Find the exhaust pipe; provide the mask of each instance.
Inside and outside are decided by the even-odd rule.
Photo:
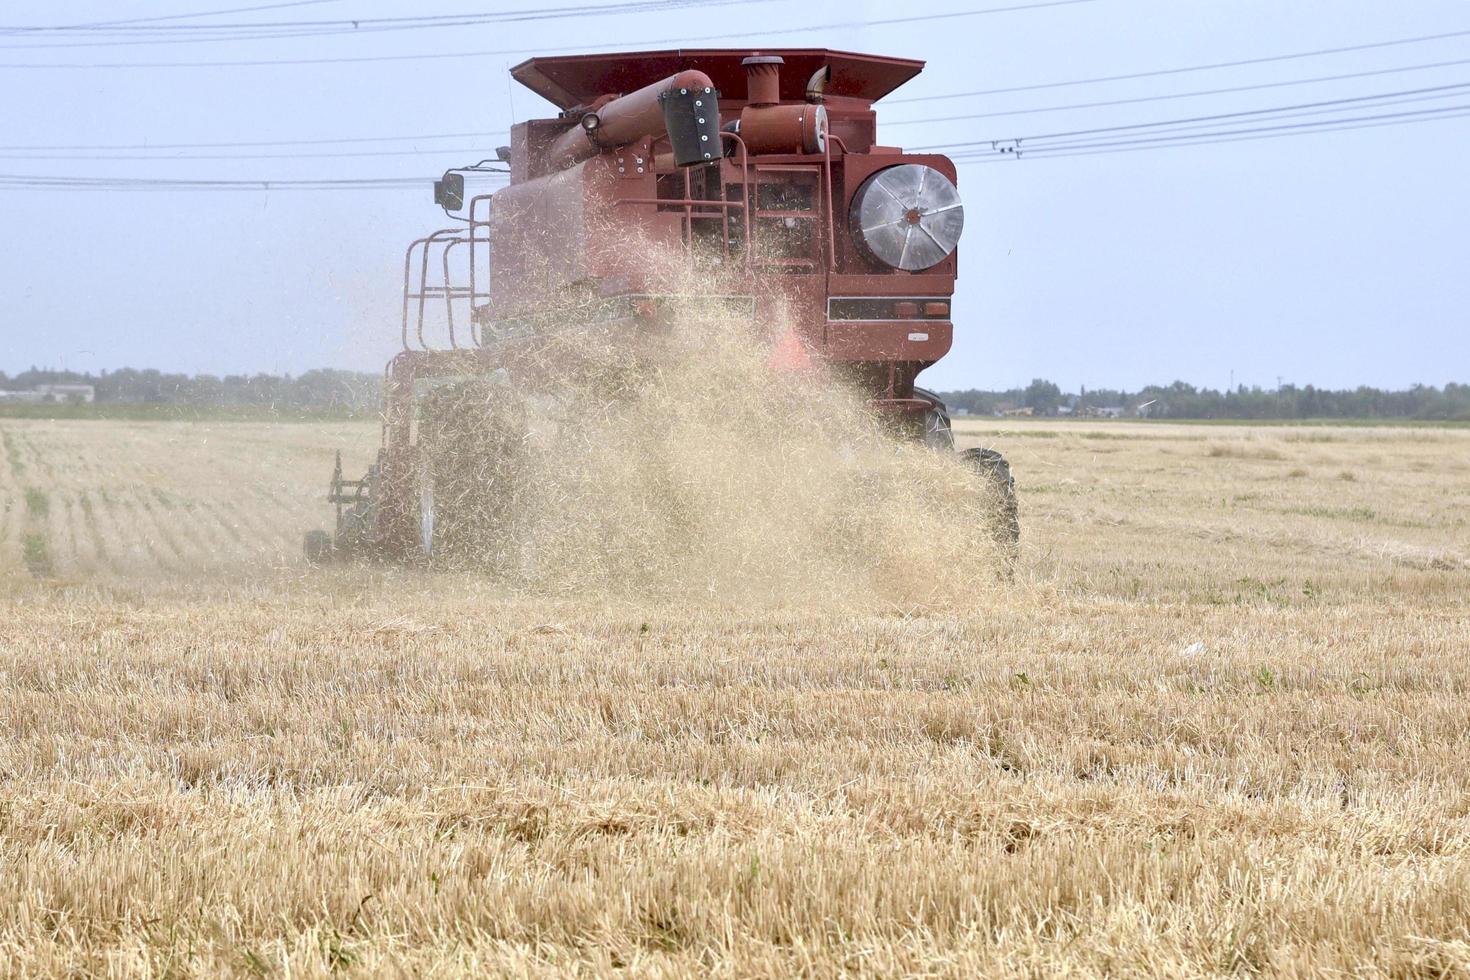
[[[824,67],[807,83],[807,103],[780,104],[780,71],[785,60],[779,56],[750,56],[741,61],[747,73],[747,104],[743,109],[736,129],[751,154],[801,153],[815,154],[825,152],[828,122],[825,107],[819,104],[828,69]],[[815,86],[816,98],[812,97]]]
[[[826,65],[816,71],[808,81],[805,91],[805,102],[815,105],[824,103],[826,84],[831,81],[832,73],[830,65]]]

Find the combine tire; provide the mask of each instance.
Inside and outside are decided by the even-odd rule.
[[[1009,464],[999,452],[984,448],[964,450],[960,455],[961,461],[981,478],[987,491],[994,496],[996,507],[993,529],[993,535],[997,543],[1003,550],[1008,560],[1013,561],[1017,556],[1020,532],[1017,500],[1014,481]]]
[[[333,557],[333,543],[331,535],[321,530],[313,530],[305,533],[304,537],[303,548],[305,559],[309,564],[316,565],[325,563]]]
[[[946,412],[941,408],[932,408],[924,413],[922,442],[929,448],[948,452],[954,450],[954,438],[951,422]]]
[[[418,536],[422,558],[439,567],[469,566],[500,567],[512,539],[521,457],[524,450],[526,426],[522,405],[502,386],[490,381],[467,381],[435,391],[421,403],[419,436],[421,456],[417,498]]]
[[[944,404],[937,394],[922,388],[914,387],[914,397],[930,402],[930,406],[921,417],[919,439],[928,448],[947,452],[954,451],[954,439],[951,419]]]

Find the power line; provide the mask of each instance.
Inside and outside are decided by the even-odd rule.
[[[988,144],[1030,142],[1146,129],[1192,123],[1211,122],[1275,114],[1297,110],[1350,105],[1397,97],[1456,91],[1470,88],[1470,82],[1377,94],[1227,113],[1223,113],[1142,123],[996,139],[989,139],[922,146],[914,148],[920,150],[941,150],[980,146]]]
[[[1044,147],[1027,151],[1027,157],[1055,158],[1091,155],[1175,146],[1179,147],[1250,141],[1323,132],[1340,132],[1470,117],[1470,103],[1447,107],[1274,126],[1166,136],[1148,136],[1136,139],[1098,141],[1054,151]],[[0,189],[202,191],[339,190],[362,189],[424,188],[429,180],[421,178],[371,178],[308,180],[180,180],[157,178],[86,178],[40,175],[0,174]],[[1016,155],[997,152],[955,157],[957,165],[997,163]]]
[[[427,188],[432,182],[426,178],[365,178],[282,180],[210,180],[104,177],[64,177],[28,174],[0,174],[0,188],[102,190],[239,191],[363,189],[384,188]]]
[[[0,147],[0,153],[40,154],[49,151],[96,151],[100,152],[184,150],[189,149],[220,149],[406,142],[453,139],[490,139],[508,136],[508,131],[471,131],[463,132],[362,137],[169,143],[13,145]],[[888,127],[1067,111],[1219,95],[1336,81],[1349,80],[1448,67],[1461,67],[1470,63],[1470,59],[1459,59],[1375,70],[1214,89],[1123,99],[1049,106],[989,113],[959,115],[910,120],[881,120],[881,126]],[[439,151],[427,148],[424,153]]]
[[[887,100],[888,105],[1014,93],[1109,82],[1130,80],[1286,61],[1470,36],[1470,30],[1457,31],[1348,46],[1233,61],[1123,74],[984,90],[977,90],[933,96],[921,96]]]
[[[221,61],[36,63],[0,63],[2,69],[81,69],[250,67],[393,62],[541,54],[563,51],[585,52],[585,46],[546,48],[527,48],[483,51],[290,59],[272,59]],[[910,23],[931,22],[1011,12],[1021,12],[1099,2],[1096,0],[1044,0],[1038,3],[1021,4],[876,20],[860,20],[696,36],[686,35],[620,43],[619,47],[675,44],[680,45],[703,41],[740,39],[802,33],[813,31],[879,27]]]
[[[1376,128],[1400,123],[1423,122],[1465,117],[1470,114],[1470,103],[1446,107],[1282,125],[1164,136],[1144,136],[1136,139],[1095,141],[1062,147],[1055,153],[1050,147],[1023,148],[1022,154],[1025,158],[1093,155],[1093,151],[1130,147],[1153,148],[1168,146],[1186,146],[1243,141],[1246,137],[1267,138],[1273,135],[1286,136],[1317,132],[1329,132]],[[1017,157],[1017,153],[997,151],[957,157],[957,164],[997,162]]]
[[[0,152],[20,152],[57,150],[78,151],[105,151],[201,149],[269,147],[274,146],[305,146],[454,139],[492,138],[509,136],[508,131],[471,131],[467,132],[416,135],[275,140],[154,144],[117,144],[0,146]]]
[[[35,50],[63,48],[185,44],[368,34],[406,30],[463,27],[604,16],[774,2],[770,0],[628,0],[618,3],[569,7],[536,8],[497,12],[354,20],[261,22],[253,24],[206,25],[174,25],[169,28],[142,28],[110,32],[124,34],[125,40],[94,40],[0,45],[0,49]],[[200,36],[179,36],[184,31]],[[75,36],[73,30],[59,36]]]
[[[1470,59],[1456,59],[1408,66],[1239,86],[1111,100],[1058,105],[994,112],[903,120],[883,120],[880,124],[886,127],[1024,115],[1138,104],[1264,90],[1325,82],[1349,80],[1467,65]],[[932,98],[948,98],[951,96],[936,96]]]
[[[1470,82],[1448,85],[1232,113],[1219,114],[1065,133],[920,146],[915,150],[947,150],[989,144],[1032,142],[1123,130],[1181,126],[1192,123],[1210,124],[1223,119],[1251,116],[1276,116],[1287,119],[1294,110],[1312,110],[1316,112],[1345,111],[1343,107],[1373,102],[1387,104],[1451,97],[1470,87]],[[318,159],[371,156],[378,157],[484,152],[484,146],[400,150],[369,149],[327,152],[251,153],[211,153],[162,156],[155,153],[58,153],[0,147],[0,159],[37,160],[109,160],[132,161],[141,160],[166,161],[211,160]],[[200,145],[201,148],[232,148],[232,144]],[[467,135],[500,136],[504,133]]]
[[[80,31],[174,20],[218,16],[226,14],[249,12],[334,3],[341,0],[288,0],[288,1],[254,6],[229,8],[224,10],[205,11],[145,17],[72,25],[56,25],[0,27],[0,34],[19,34],[34,31],[42,32],[57,31]]]
[[[1025,153],[1025,159],[1045,159],[1107,155],[1147,150],[1257,141],[1334,132],[1347,132],[1470,117],[1470,105],[1462,107],[1449,107],[1433,111],[1438,115],[1427,115],[1421,118],[1397,118],[1368,123],[1355,123],[1351,120],[1325,120],[1300,129],[1282,132],[1269,132],[1259,135],[1200,134],[1153,140],[1120,141],[1091,148],[1078,148],[1056,152],[1041,150]],[[958,166],[1005,163],[1016,157],[1013,153],[1005,156],[988,154],[955,160]]]
[[[160,162],[214,160],[322,159],[333,158],[424,156],[434,154],[482,154],[488,151],[482,146],[403,150],[387,150],[367,149],[351,151],[327,152],[189,154],[168,156],[153,154],[99,154],[15,153],[0,151],[0,160],[42,160],[151,161]]]
[[[0,146],[0,152],[52,151],[111,151],[240,148],[280,146],[303,146],[452,139],[491,138],[508,136],[508,131],[470,132],[371,137],[325,138],[286,140],[238,141],[158,144],[56,145]]]
[[[628,7],[651,6],[697,6],[735,2],[735,0],[621,0],[621,2],[554,7],[548,6],[451,14],[426,14],[391,17],[373,17],[222,23],[171,25],[160,27],[133,27],[128,30],[180,33],[225,30],[257,30],[267,28],[299,29],[324,27],[357,30],[374,27],[449,24],[456,27],[464,20],[491,19],[554,15],[571,16],[601,13],[617,13]],[[19,30],[54,31],[92,31],[94,27],[105,33],[113,29],[104,24],[66,27],[0,28],[0,31]],[[310,2],[338,2],[338,0],[310,0]],[[137,22],[110,22],[116,24]]]
[[[1226,132],[1221,126],[1240,125],[1243,121],[1228,123],[1202,123],[1151,130],[1146,133],[1126,133],[1040,143],[1024,143],[1005,145],[999,143],[991,150],[973,149],[955,155],[960,159],[972,159],[995,155],[1012,155],[1019,149],[1027,153],[1090,147],[1115,138],[1138,139],[1142,141],[1157,139],[1191,139]],[[1462,91],[1378,102],[1370,106],[1360,106],[1350,109],[1341,107],[1284,113],[1253,122],[1277,122],[1290,119],[1337,114],[1337,118],[1322,119],[1308,125],[1328,126],[1357,118],[1340,116],[1344,112],[1386,108],[1392,106],[1463,97],[1468,93]],[[1425,112],[1449,111],[1457,107],[1451,106]]]

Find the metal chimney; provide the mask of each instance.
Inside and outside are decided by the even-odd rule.
[[[779,56],[750,56],[741,61],[747,75],[747,101],[750,106],[764,106],[779,104],[780,69],[785,60]]]

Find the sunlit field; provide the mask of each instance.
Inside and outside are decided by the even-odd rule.
[[[0,420],[0,960],[7,975],[797,975],[1295,974],[1470,976],[1470,429],[960,421],[960,446],[995,445],[1011,458],[1021,497],[1022,554],[1013,578],[978,576],[968,591],[916,603],[641,599],[620,591],[548,599],[480,576],[361,566],[308,569],[299,557],[301,531],[331,524],[323,497],[336,448],[355,472],[372,458],[376,425]]]

